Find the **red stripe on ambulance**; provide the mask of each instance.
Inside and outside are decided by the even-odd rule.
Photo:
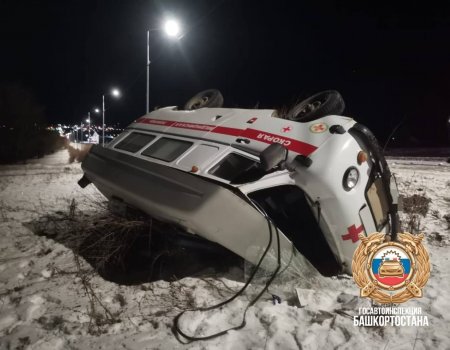
[[[227,127],[217,126],[212,132],[225,135],[232,136],[239,136],[245,131],[244,129],[240,129]]]
[[[176,122],[172,121],[161,120],[155,119],[151,119],[143,117],[142,117],[134,121],[137,123],[154,125],[167,126],[171,126]]]
[[[280,143],[288,149],[294,152],[307,156],[316,150],[318,148],[313,145],[290,138],[254,129],[242,129],[211,125],[207,124],[202,124],[187,122],[181,122],[153,119],[142,117],[135,121],[137,123],[162,126],[209,132],[231,136],[238,136],[269,144],[276,143]]]
[[[258,130],[252,129],[246,129],[240,137],[248,138],[262,142],[270,144],[275,143],[280,143],[288,149],[294,152],[307,156],[313,152],[318,148],[310,144],[293,139],[270,133]]]

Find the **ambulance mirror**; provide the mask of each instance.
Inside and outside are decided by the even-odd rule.
[[[260,153],[260,158],[261,168],[265,171],[269,171],[273,169],[278,166],[282,165],[287,159],[288,151],[284,146],[278,143],[274,143],[270,145]]]

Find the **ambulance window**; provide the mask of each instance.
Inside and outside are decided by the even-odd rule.
[[[167,162],[171,162],[181,155],[188,149],[190,148],[193,143],[191,142],[177,139],[165,138],[161,138],[155,142],[142,152],[142,155],[162,160]]]
[[[177,162],[179,166],[186,170],[191,170],[193,166],[199,166],[212,159],[216,155],[219,150],[219,148],[215,146],[206,145],[202,144],[195,147],[187,153],[180,158]]]
[[[141,149],[155,138],[156,136],[147,134],[137,133],[133,132],[115,146],[115,148],[134,153],[140,150]]]
[[[234,179],[239,175],[251,167],[255,165],[256,161],[246,157],[239,155],[235,153],[230,153],[225,157],[208,172],[213,175],[224,179],[230,181]]]

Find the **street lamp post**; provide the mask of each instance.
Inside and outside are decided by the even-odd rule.
[[[90,131],[91,127],[91,111],[88,111],[86,122],[88,127],[87,129],[88,131],[88,136],[87,140],[89,143],[89,141],[91,137]],[[80,128],[81,133],[80,142],[84,141],[83,140],[83,121],[81,121]],[[95,113],[99,113],[101,111],[97,108],[95,108],[93,109]],[[94,129],[95,131],[95,128]]]
[[[163,29],[167,36],[177,39],[181,39],[180,31],[180,27],[179,22],[173,19],[170,19],[165,22]],[[147,81],[146,86],[146,113],[149,114],[149,69],[151,61],[150,60],[150,31],[157,30],[160,29],[148,29],[147,32],[147,51],[146,74]]]
[[[149,68],[150,64],[149,49],[150,34],[150,30],[147,30],[147,56],[146,75],[146,112],[148,115],[149,111]]]
[[[90,131],[91,123],[90,110],[88,113],[88,120],[87,118],[88,126],[88,136],[87,140],[89,144],[90,136]]]
[[[102,147],[104,147],[104,143],[105,133],[104,131],[105,127],[105,94],[103,94],[102,97]]]
[[[111,95],[117,98],[120,97],[120,92],[118,89],[114,88],[115,89],[112,89],[110,93],[104,94],[102,96],[102,147],[104,147],[105,139],[105,96],[107,95]]]

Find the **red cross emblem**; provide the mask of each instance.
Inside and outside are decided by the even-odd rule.
[[[328,128],[328,126],[324,123],[316,123],[318,124],[314,124],[310,127],[310,131],[314,133],[321,133],[327,130]]]
[[[291,126],[286,126],[288,127],[283,127],[281,131],[285,133],[286,132],[288,132],[292,130]]]
[[[363,227],[361,224],[357,229],[355,225],[350,225],[352,226],[348,227],[348,234],[343,235],[341,236],[343,240],[347,240],[351,239],[353,243],[357,242],[359,239],[358,234],[362,232],[363,232]]]

